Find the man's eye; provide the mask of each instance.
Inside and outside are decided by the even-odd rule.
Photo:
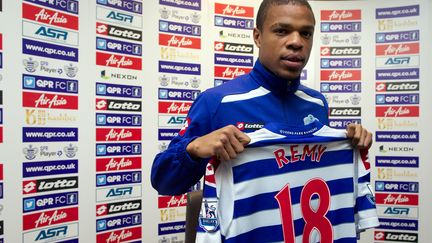
[[[285,34],[286,32],[286,30],[284,29],[277,29],[276,28],[275,33],[280,34]]]
[[[308,31],[304,31],[306,32],[302,32],[302,36],[304,36],[306,38],[311,38],[313,35],[313,33]]]

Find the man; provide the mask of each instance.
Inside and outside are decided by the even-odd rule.
[[[255,43],[259,49],[259,57],[252,71],[225,84],[208,90],[202,93],[194,103],[189,112],[186,125],[171,142],[167,150],[159,154],[155,158],[152,169],[151,181],[154,188],[161,194],[175,195],[184,193],[204,175],[209,158],[216,156],[221,162],[233,159],[242,152],[250,140],[243,132],[249,132],[269,122],[281,122],[292,125],[304,125],[315,119],[324,124],[328,124],[328,105],[323,95],[300,84],[300,75],[309,58],[312,47],[315,19],[311,8],[306,0],[264,0],[261,5],[257,14],[256,27],[253,34]],[[359,148],[369,148],[372,142],[372,134],[361,126],[352,124],[347,127],[348,137],[352,139],[352,143]]]

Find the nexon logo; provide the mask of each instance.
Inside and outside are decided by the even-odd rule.
[[[238,53],[242,53],[253,54],[253,45],[247,44],[230,43],[226,42],[217,42],[216,40],[214,48],[215,51],[221,51]]]
[[[329,108],[330,112],[330,116],[361,116],[361,108],[353,107],[345,107],[343,108]]]
[[[321,47],[321,56],[348,56],[361,55],[361,47]]]

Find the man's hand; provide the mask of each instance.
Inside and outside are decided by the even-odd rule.
[[[372,143],[372,133],[369,132],[359,124],[352,124],[354,123],[347,125],[347,137],[350,138],[353,146],[359,149],[368,149],[371,147]]]
[[[236,158],[237,154],[243,152],[245,146],[250,142],[250,138],[233,125],[229,125],[214,131],[204,136],[198,138],[189,143],[186,149],[189,154],[194,158],[207,158],[215,156],[222,161],[227,161]]]

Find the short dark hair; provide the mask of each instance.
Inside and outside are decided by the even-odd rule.
[[[259,8],[256,19],[256,25],[259,30],[262,30],[263,24],[267,16],[268,9],[272,6],[287,5],[289,4],[294,5],[304,6],[308,8],[312,13],[313,16],[313,11],[310,5],[307,0],[263,0]],[[315,18],[314,16],[314,20],[315,22]]]

